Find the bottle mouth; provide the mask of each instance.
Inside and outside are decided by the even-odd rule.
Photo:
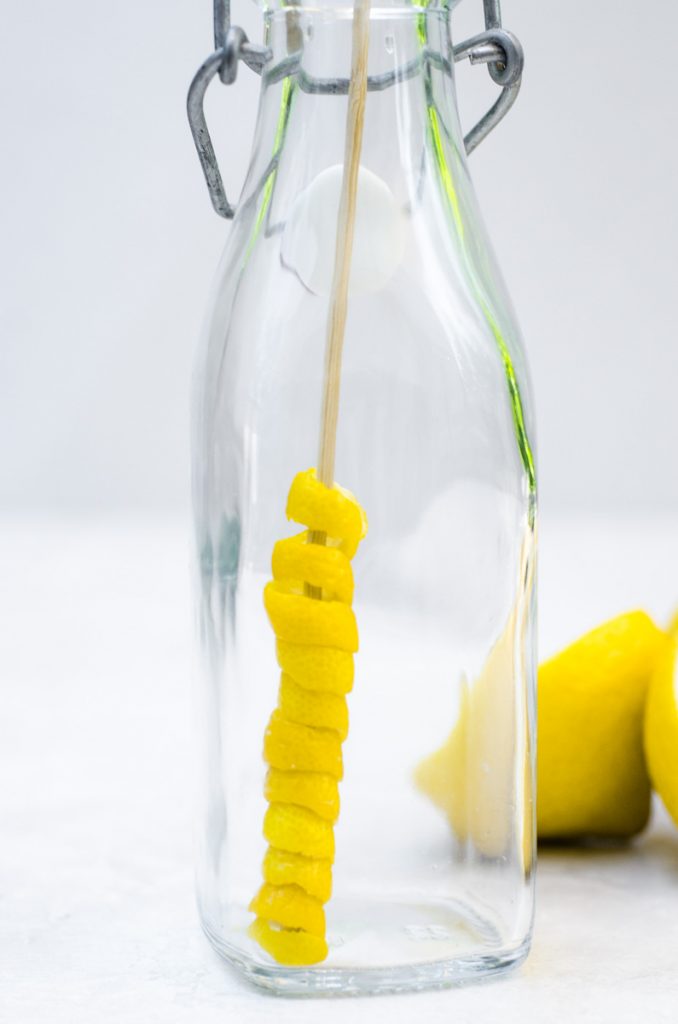
[[[314,14],[331,13],[341,16],[351,16],[356,0],[298,0],[254,0],[264,13]],[[370,16],[375,18],[406,14],[418,15],[434,11],[451,11],[461,0],[389,0],[372,0],[370,7]]]

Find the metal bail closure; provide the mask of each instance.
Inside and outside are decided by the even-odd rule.
[[[511,33],[499,27],[494,27],[467,40],[454,48],[454,57],[455,63],[467,58],[471,64],[486,63],[490,74],[495,83],[502,86],[502,91],[493,105],[464,138],[464,143],[467,154],[472,153],[509,111],[517,98],[520,87],[524,61],[523,49],[518,39]]]
[[[237,211],[227,198],[204,113],[204,97],[210,82],[218,74],[223,83],[229,85],[235,82],[240,60],[259,75],[273,56],[270,48],[250,43],[242,28],[230,25],[230,0],[214,0],[214,28],[215,50],[199,68],[190,85],[187,101],[188,120],[214,210],[222,217],[232,219]],[[513,105],[520,89],[524,60],[522,46],[513,34],[503,29],[501,23],[500,0],[483,0],[486,30],[453,48],[454,63],[468,58],[471,64],[486,63],[492,80],[503,89],[494,104],[463,139],[467,154],[472,153],[502,119]],[[348,94],[349,79],[335,78],[321,79],[308,75],[301,66],[301,50],[284,59],[279,65],[267,71],[266,78],[270,82],[292,75],[296,76],[299,88],[309,93]],[[425,61],[451,72],[450,59],[424,48],[420,58],[400,68],[380,75],[368,77],[368,91],[380,91],[417,73]]]
[[[204,97],[209,84],[218,72],[223,83],[229,85],[234,83],[237,76],[238,64],[240,59],[259,74],[271,55],[271,51],[267,48],[250,43],[244,31],[238,26],[228,26],[223,36],[223,45],[207,58],[195,74],[188,91],[187,110],[190,127],[214,209],[222,218],[233,219],[236,209],[229,201],[226,194],[204,112]]]

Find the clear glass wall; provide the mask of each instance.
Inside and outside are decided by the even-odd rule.
[[[272,10],[265,17],[273,57],[265,72],[251,165],[215,287],[195,384],[194,476],[201,666],[199,701],[204,756],[198,875],[199,905],[205,928],[216,948],[260,983],[284,991],[372,991],[421,987],[502,970],[527,954],[532,920],[535,487],[529,385],[519,334],[477,210],[457,117],[448,12],[399,4],[371,11],[369,72],[372,77],[399,70],[391,86],[368,92],[337,439],[336,482],[352,492],[368,517],[369,529],[352,562],[358,642],[345,741],[330,898],[324,904],[329,955],[318,964],[293,966],[276,963],[248,933],[266,851],[263,738],[281,685],[275,638],[262,601],[275,543],[304,529],[286,518],[287,495],[295,475],[317,464],[325,339],[346,118],[346,96],[314,91],[314,82],[350,73],[351,9],[322,5]]]

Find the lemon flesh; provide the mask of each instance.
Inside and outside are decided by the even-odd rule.
[[[674,633],[658,662],[649,686],[644,725],[644,746],[647,764],[652,784],[659,794],[674,821],[678,826],[678,641]]]
[[[539,668],[538,683],[537,829],[539,838],[566,838],[587,836],[628,837],[641,831],[650,817],[650,784],[643,754],[643,716],[648,687],[656,662],[666,649],[667,637],[641,610],[620,616],[592,630]]]

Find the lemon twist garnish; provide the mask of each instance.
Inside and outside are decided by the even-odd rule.
[[[263,793],[269,804],[262,829],[269,844],[262,867],[264,883],[249,906],[256,917],[249,929],[251,937],[279,963],[298,966],[321,962],[328,954],[323,904],[330,900],[335,846],[333,825],[339,814],[338,783],[343,774],[342,742],[348,734],[347,694],[353,686],[353,655],[358,649],[358,629],[352,609],[353,577],[350,561],[367,529],[366,515],[354,497],[339,486],[325,487],[312,469],[295,476],[287,502],[288,518],[308,528],[305,532],[275,544],[272,560],[273,580],[264,587],[264,604],[277,639],[276,651],[281,673],[278,705],[270,717],[264,737],[264,758],[269,766]],[[325,544],[312,543],[311,534],[323,536]]]

